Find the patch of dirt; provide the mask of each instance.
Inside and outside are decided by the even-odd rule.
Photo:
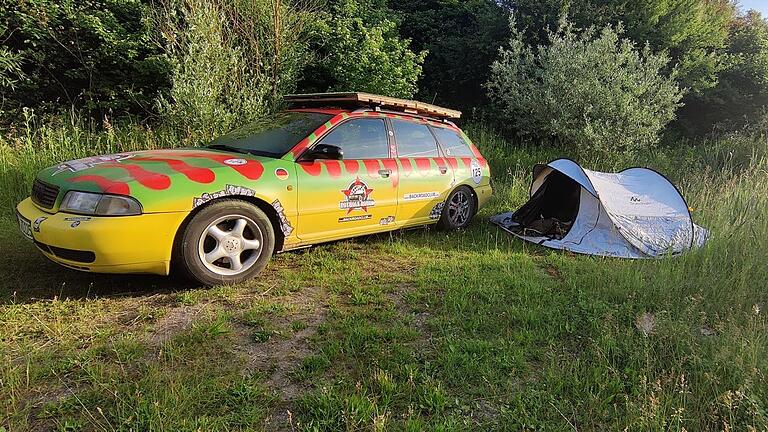
[[[546,264],[541,266],[541,267],[545,272],[548,275],[552,278],[556,280],[561,282],[565,280],[558,268],[551,264]]]
[[[300,366],[303,359],[313,353],[308,340],[316,333],[318,326],[325,321],[328,310],[324,292],[321,288],[309,287],[298,292],[292,293],[284,297],[272,298],[273,301],[287,305],[292,309],[283,316],[276,316],[269,324],[282,333],[274,335],[264,342],[256,342],[252,337],[254,329],[244,324],[235,324],[234,329],[239,344],[234,348],[247,358],[245,372],[257,371],[266,374],[265,384],[275,391],[280,400],[276,405],[272,413],[266,421],[265,431],[293,430],[291,411],[295,411],[294,404],[300,395],[306,391],[306,386],[291,379],[290,374]],[[296,321],[303,323],[303,328],[297,331],[291,330],[291,324]]]
[[[431,317],[430,313],[425,311],[415,312],[410,304],[408,304],[404,297],[406,293],[414,289],[413,286],[406,284],[400,284],[396,290],[386,293],[386,297],[393,302],[395,308],[400,316],[410,316],[414,327],[420,335],[420,340],[428,340],[431,335],[427,327],[427,320]]]
[[[158,345],[167,341],[176,334],[188,328],[193,322],[197,321],[209,305],[205,304],[195,304],[197,305],[175,307],[171,309],[154,323],[152,332],[149,337],[149,344]]]

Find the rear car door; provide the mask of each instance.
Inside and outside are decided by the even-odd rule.
[[[343,150],[344,160],[330,160],[299,161],[297,170],[298,180],[298,236],[301,241],[311,242],[348,237],[380,231],[395,220],[397,207],[397,182],[399,175],[397,165],[390,156],[390,146],[385,120],[381,118],[352,118],[340,123],[318,140],[315,145],[324,144],[338,146]]]
[[[483,178],[482,167],[473,151],[467,142],[458,131],[448,127],[434,126],[429,126],[437,137],[446,160],[453,170],[456,184],[466,184],[474,188],[478,187],[481,183]]]
[[[454,183],[453,171],[443,157],[437,143],[436,139],[426,123],[415,120],[391,119],[391,124],[396,144],[400,174],[398,220],[407,225],[413,225],[433,221],[439,219],[443,204]]]

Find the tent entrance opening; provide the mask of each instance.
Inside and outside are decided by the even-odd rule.
[[[581,194],[581,185],[567,176],[556,170],[552,170],[547,176],[543,183],[530,200],[511,217],[518,225],[512,227],[519,235],[534,237],[547,237],[551,239],[561,239],[568,234],[578,214]]]

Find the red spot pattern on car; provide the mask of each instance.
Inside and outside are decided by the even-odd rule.
[[[341,177],[342,173],[341,162],[333,160],[335,161],[325,161],[323,162],[329,175],[333,178],[337,178]]]
[[[322,165],[317,162],[308,161],[306,162],[300,162],[299,164],[304,171],[308,174],[312,176],[319,176],[322,172]]]
[[[409,175],[412,171],[412,165],[410,159],[402,158],[399,161],[401,165],[402,168],[401,173],[407,175]]]
[[[393,187],[397,187],[399,182],[399,173],[397,161],[394,159],[383,159],[382,162],[385,169],[390,171],[390,177],[389,177],[392,182]]]
[[[462,160],[462,161],[465,166],[465,167],[469,169],[471,166],[472,158],[467,157],[463,157]]]
[[[344,160],[343,162],[347,173],[353,175],[358,173],[360,167],[359,165],[359,161],[355,160]]]
[[[380,160],[368,159],[363,161],[365,162],[364,163],[368,173],[370,177],[379,177],[380,175],[378,171],[381,169]]]
[[[171,169],[184,175],[190,180],[199,183],[206,183],[204,184],[212,183],[215,179],[215,173],[211,170],[207,168],[194,167],[179,159],[156,158],[152,157],[144,157],[142,158],[134,158],[133,160],[137,161],[162,162],[168,165]]]
[[[239,165],[228,164],[224,162],[234,158],[231,154],[207,152],[181,152],[177,155],[183,157],[201,158],[213,160],[231,168],[250,180],[258,180],[262,175],[264,171],[263,165],[258,160],[243,159],[246,163]]]
[[[459,169],[458,168],[458,161],[456,158],[450,157],[451,158],[446,158],[446,160],[453,170]]]
[[[431,160],[428,158],[416,158],[415,161],[416,165],[418,169],[422,174],[426,174],[431,168]]]
[[[116,168],[120,168],[125,170],[131,178],[147,188],[155,190],[163,190],[168,189],[171,185],[170,177],[164,174],[149,171],[139,165],[122,163],[118,164],[104,164],[103,167]]]
[[[80,176],[74,177],[67,181],[77,183],[84,182],[95,183],[103,192],[108,193],[122,195],[130,195],[130,189],[127,183],[118,181],[115,181],[99,175],[84,175]]]

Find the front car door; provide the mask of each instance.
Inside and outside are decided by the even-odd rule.
[[[390,157],[390,144],[385,119],[352,117],[338,124],[318,140],[314,145],[325,144],[340,147],[344,155],[343,161],[331,160],[298,161],[297,173],[298,179],[298,236],[301,242],[309,243],[343,238],[380,231],[395,221],[397,208],[398,170],[397,165]]]

